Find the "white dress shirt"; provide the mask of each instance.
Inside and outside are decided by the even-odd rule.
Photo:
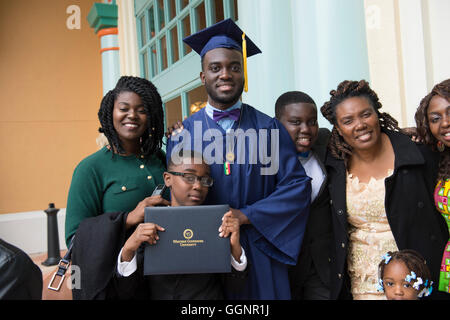
[[[316,198],[320,190],[322,184],[325,178],[325,174],[322,169],[317,159],[312,151],[310,151],[307,157],[299,156],[299,160],[304,168],[307,175],[312,179],[311,184],[312,191],[311,192],[311,203]]]

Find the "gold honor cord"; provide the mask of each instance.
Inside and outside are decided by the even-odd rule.
[[[244,32],[242,35],[242,45],[243,57],[244,75],[244,91],[247,92],[248,92],[247,72],[247,50],[245,34]]]

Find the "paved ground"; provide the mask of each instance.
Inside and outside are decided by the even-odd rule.
[[[56,265],[52,266],[46,266],[42,265],[42,262],[46,260],[48,257],[47,252],[43,253],[31,254],[29,255],[35,264],[41,269],[44,278],[48,273],[50,273],[56,269]],[[61,250],[60,252],[60,256],[63,257],[66,252],[66,250]]]

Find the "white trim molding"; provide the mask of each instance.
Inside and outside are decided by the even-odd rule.
[[[140,76],[137,39],[136,22],[134,11],[134,0],[117,0],[118,10],[118,33],[120,52],[119,50],[120,68],[120,72],[121,76],[127,75],[128,76]]]

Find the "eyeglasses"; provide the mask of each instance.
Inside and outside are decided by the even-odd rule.
[[[180,176],[184,178],[184,180],[190,184],[194,184],[197,179],[201,184],[201,185],[206,187],[210,187],[212,186],[214,181],[212,177],[208,176],[204,176],[200,177],[192,173],[186,173],[169,171],[168,173],[173,175]]]

